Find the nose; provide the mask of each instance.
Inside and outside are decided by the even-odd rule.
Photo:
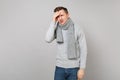
[[[60,20],[63,18],[60,16],[59,19]]]
[[[59,16],[58,18],[59,22],[61,20],[61,16]]]

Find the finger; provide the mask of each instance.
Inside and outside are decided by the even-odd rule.
[[[81,80],[79,78],[76,80]]]
[[[53,15],[57,16],[58,14],[58,12],[57,12]]]

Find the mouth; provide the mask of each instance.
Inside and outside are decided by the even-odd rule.
[[[60,20],[59,23],[62,24],[65,22],[62,20]]]

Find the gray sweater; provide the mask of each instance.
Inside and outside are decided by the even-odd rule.
[[[80,28],[79,26],[75,24],[74,28],[75,30],[75,38],[78,42],[78,47],[79,47],[77,51],[79,52],[80,56],[81,57],[75,60],[69,60],[67,56],[67,52],[66,49],[67,51],[66,47],[66,43],[68,40],[66,37],[66,30],[62,30],[62,31],[64,42],[63,44],[58,44],[57,42],[57,49],[56,62],[56,66],[62,67],[65,68],[70,68],[79,67],[83,69],[86,67],[86,63],[87,53],[87,48],[85,36],[84,32]],[[51,22],[50,26],[46,34],[45,40],[49,43],[51,43],[54,39],[55,41],[55,37],[56,23],[55,22]]]

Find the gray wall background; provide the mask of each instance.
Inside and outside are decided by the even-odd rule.
[[[120,31],[120,1],[118,0],[0,0],[0,80],[53,80],[54,71],[55,63],[56,50],[56,46],[55,42],[49,44],[44,41],[44,38],[47,30],[52,19],[53,13],[53,9],[57,6],[63,6],[67,7],[71,15],[71,17],[76,23],[80,24],[83,28],[86,35],[87,42],[88,48],[88,54],[87,61],[86,74],[84,78],[84,80],[120,80],[120,46],[120,35],[119,29]]]

